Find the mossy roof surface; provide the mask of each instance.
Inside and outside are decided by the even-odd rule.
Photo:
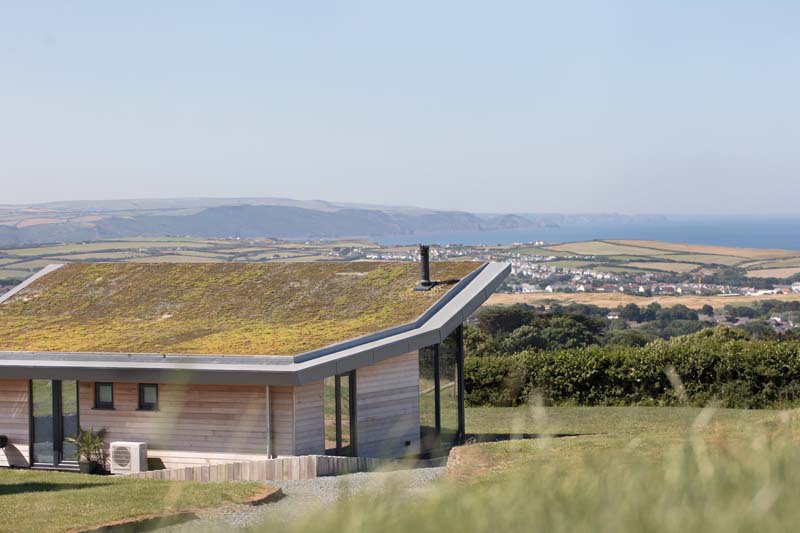
[[[432,279],[439,282],[430,292],[413,291],[419,276],[418,263],[357,262],[347,263],[317,263],[99,264],[69,264],[37,280],[0,306],[0,351],[99,352],[264,355],[293,355],[413,321],[480,264],[473,262],[434,262],[431,266]]]

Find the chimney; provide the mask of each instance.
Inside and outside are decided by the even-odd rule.
[[[420,245],[419,249],[421,270],[421,278],[415,289],[418,291],[429,291],[436,283],[430,280],[430,268],[429,245]]]

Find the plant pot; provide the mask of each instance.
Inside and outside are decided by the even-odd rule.
[[[79,461],[79,471],[84,474],[91,474],[95,473],[98,469],[98,463],[95,461]]]

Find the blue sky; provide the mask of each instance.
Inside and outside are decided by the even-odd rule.
[[[642,2],[374,2],[59,2],[6,2],[0,15],[0,203],[77,199],[190,196],[277,196],[499,212],[745,213],[796,214],[800,187],[800,46],[798,2]]]

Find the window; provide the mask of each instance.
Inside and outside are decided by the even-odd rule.
[[[94,409],[114,409],[113,388],[113,383],[101,383],[97,382],[95,385],[95,396]]]
[[[324,424],[326,451],[327,455],[350,456],[356,456],[355,397],[355,371],[326,378],[324,382]]]
[[[139,410],[158,410],[158,384],[139,384]]]
[[[453,446],[463,441],[465,429],[464,418],[463,367],[463,329],[459,327],[441,343],[419,349],[420,397],[420,426],[421,446],[424,456],[438,457],[441,453],[446,455]]]

